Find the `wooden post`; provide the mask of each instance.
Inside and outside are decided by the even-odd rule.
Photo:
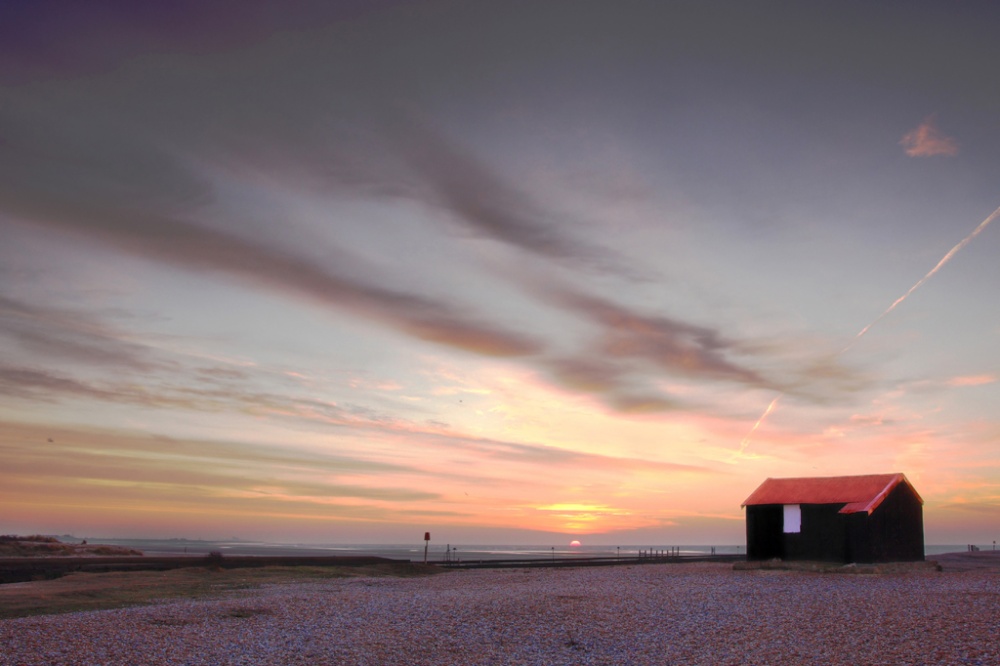
[[[424,538],[425,542],[424,559],[424,564],[427,564],[428,554],[428,549],[430,537],[430,532],[425,532]]]

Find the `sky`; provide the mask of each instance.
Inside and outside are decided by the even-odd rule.
[[[1000,204],[999,6],[991,2],[839,2],[343,1],[133,3],[7,0],[0,4],[0,532],[116,537],[240,538],[307,543],[421,543],[425,531],[441,543],[743,544],[743,502],[765,478],[904,472],[922,497],[927,543],[987,543],[1000,537],[1000,225],[991,216]]]

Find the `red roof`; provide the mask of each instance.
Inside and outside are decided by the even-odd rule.
[[[747,498],[741,506],[780,504],[844,504],[839,513],[846,513],[864,512],[871,514],[897,485],[904,482],[923,505],[922,499],[902,473],[855,476],[790,478],[768,478]]]

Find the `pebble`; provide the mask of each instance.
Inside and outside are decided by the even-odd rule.
[[[875,665],[1000,664],[1000,575],[988,572],[925,572],[890,575],[821,574],[787,571],[735,571],[721,564],[666,564],[565,569],[517,569],[456,571],[420,578],[355,578],[274,585],[208,600],[170,600],[151,606],[0,621],[0,666],[67,665],[261,665],[384,664],[595,665],[634,664]]]

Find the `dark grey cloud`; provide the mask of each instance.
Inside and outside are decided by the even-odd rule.
[[[0,139],[5,146],[0,172],[11,189],[22,194],[21,202],[5,196],[8,212],[35,220],[42,216],[64,217],[59,204],[84,210],[98,202],[97,213],[164,228],[164,235],[171,236],[171,222],[197,221],[198,209],[216,202],[212,186],[182,163],[185,157],[246,172],[257,171],[298,187],[345,196],[407,198],[419,201],[439,217],[478,236],[491,238],[526,252],[579,266],[632,274],[636,272],[608,250],[575,239],[568,229],[575,223],[509,181],[431,123],[420,120],[407,103],[405,61],[387,61],[374,44],[326,16],[330,29],[300,34],[299,41],[273,39],[230,58],[225,52],[201,54],[197,67],[174,66],[167,60],[137,60],[86,83],[61,86],[52,82],[29,93],[15,88],[0,92]],[[48,210],[24,210],[40,200],[49,204]],[[86,231],[108,235],[109,229]],[[364,69],[349,63],[364,61]]]
[[[245,389],[235,389],[232,385],[213,389],[193,387],[186,384],[171,385],[161,377],[146,381],[134,376],[127,379],[112,375],[102,375],[102,379],[81,379],[65,369],[52,369],[53,363],[43,367],[26,365],[0,360],[0,394],[27,400],[59,403],[68,399],[84,399],[102,402],[162,408],[189,409],[199,411],[235,410],[249,412],[268,410],[287,410],[292,399],[282,396]]]
[[[737,348],[737,344],[712,328],[675,320],[665,316],[651,316],[638,314],[621,305],[605,299],[567,290],[549,292],[553,302],[581,314],[602,327],[599,350],[604,357],[612,359],[628,359],[646,361],[673,375],[701,379],[729,380],[758,387],[773,388],[771,384],[757,372],[731,360],[728,356]]]
[[[680,397],[666,394],[652,386],[651,381],[659,378],[730,383],[797,396],[814,404],[828,404],[869,391],[879,384],[869,371],[850,365],[835,352],[822,352],[819,340],[806,350],[799,339],[785,342],[745,340],[711,327],[694,324],[666,316],[640,313],[620,303],[581,292],[568,287],[536,284],[527,287],[550,302],[579,315],[597,326],[597,337],[575,355],[545,358],[542,365],[561,386],[596,395],[611,409],[624,413],[665,412],[693,406]]]
[[[743,361],[751,347],[712,328],[681,321],[662,315],[641,314],[624,305],[562,285],[525,282],[526,287],[548,302],[582,317],[597,328],[596,338],[575,354],[547,357],[541,364],[558,384],[573,390],[596,395],[610,409],[627,414],[666,412],[691,406],[678,397],[667,394],[653,385],[656,379],[730,382],[756,388],[776,390],[779,384]]]
[[[211,383],[227,385],[232,382],[241,382],[250,378],[250,373],[243,369],[227,367],[206,366],[194,369],[195,375],[200,379]]]
[[[399,193],[418,197],[431,207],[450,213],[450,217],[473,234],[495,240],[533,254],[557,260],[569,265],[632,277],[639,273],[613,251],[578,240],[567,231],[574,221],[545,206],[541,201],[514,185],[485,163],[428,124],[403,113],[386,123],[387,135],[411,172],[411,181],[417,186]]]
[[[0,335],[13,339],[24,351],[48,362],[77,362],[91,365],[141,371],[146,371],[164,365],[148,347],[128,340],[127,335],[91,313],[34,304],[0,293]]]
[[[125,69],[92,82],[0,91],[0,223],[17,220],[74,234],[133,255],[194,271],[211,271],[351,311],[427,341],[488,355],[517,356],[539,352],[541,341],[478,318],[466,307],[388,284],[384,275],[376,281],[303,255],[272,239],[283,235],[281,220],[270,220],[264,234],[252,239],[246,224],[220,200],[217,185],[198,165],[208,164],[246,173],[265,172],[296,187],[376,197],[363,183],[371,182],[392,193],[441,190],[459,196],[451,189],[416,182],[415,186],[380,158],[385,143],[356,143],[350,130],[358,115],[338,104],[326,76],[333,76],[309,49],[292,49],[289,62],[250,55],[236,66],[224,58],[208,61],[185,78],[169,68]],[[485,205],[496,219],[499,201]],[[373,173],[355,165],[374,161]],[[424,144],[431,144],[428,131],[422,133]],[[527,234],[527,222],[518,229]]]
[[[608,402],[616,411],[626,414],[646,414],[673,411],[682,405],[679,401],[664,396],[651,393],[645,395],[621,393],[610,396]]]
[[[546,363],[550,373],[555,377],[560,384],[577,391],[588,393],[597,393],[610,392],[619,387],[625,379],[628,370],[612,360],[597,354],[581,354],[577,356],[552,358]]]
[[[55,372],[34,368],[0,364],[0,395],[25,399],[57,402],[66,397],[76,397],[115,402],[127,401],[132,402],[127,395],[107,389]]]
[[[137,204],[102,198],[99,189],[71,199],[64,194],[31,192],[32,183],[9,182],[0,186],[0,204],[7,214],[44,226],[58,228],[142,257],[193,270],[219,272],[248,282],[302,296],[329,306],[347,309],[385,324],[420,339],[488,355],[517,356],[539,352],[542,344],[526,335],[502,330],[499,326],[477,321],[458,308],[439,300],[341,275],[306,258],[229,233],[205,227],[162,211],[141,209]]]
[[[639,414],[667,412],[691,406],[650,386],[649,380],[659,374],[660,370],[636,369],[633,363],[612,358],[593,348],[589,347],[575,356],[567,356],[545,359],[543,367],[559,385],[577,392],[596,395],[607,408],[622,414]]]
[[[934,32],[942,13],[924,7],[906,12],[907,25],[922,26],[928,37],[961,53],[943,64],[892,22],[893,10],[784,8],[777,23],[764,11],[733,2],[706,9],[702,3],[623,2],[612,10],[598,2],[507,3],[474,8],[444,3],[439,14],[402,2],[324,10],[321,3],[297,2],[285,13],[251,1],[219,32],[217,12],[187,2],[168,18],[153,10],[100,10],[64,45],[81,61],[58,60],[50,39],[31,43],[30,30],[7,39],[11,70],[22,67],[33,84],[0,87],[0,225],[5,216],[74,234],[127,253],[193,271],[214,272],[367,317],[419,339],[492,356],[542,356],[549,345],[525,332],[507,329],[464,305],[322,262],[256,236],[228,210],[208,172],[215,168],[267,178],[329,196],[419,203],[434,217],[475,237],[493,239],[532,259],[634,278],[642,274],[622,257],[573,235],[574,221],[463,140],[471,128],[490,139],[477,125],[498,102],[510,113],[523,98],[548,122],[570,106],[609,100],[594,113],[615,112],[604,120],[627,141],[645,139],[658,151],[657,114],[716,114],[702,132],[743,117],[728,104],[702,105],[721,90],[760,113],[788,99],[761,102],[773,85],[800,79],[809,86],[814,71],[879,80],[960,73],[962,91],[977,74],[956,69],[981,49],[957,30]],[[540,360],[561,384],[605,396],[612,409],[669,408],[670,400],[634,380],[646,367],[671,376],[727,381],[771,389],[788,389],[744,360],[746,349],[719,330],[664,317],[639,314],[613,302],[566,293],[548,299],[602,327],[597,342],[573,357]],[[678,176],[695,190],[710,187],[712,200],[724,196],[712,175],[721,156],[712,150]],[[22,342],[82,355],[103,353],[97,342],[22,336]],[[35,27],[36,9],[6,24]],[[829,105],[828,97],[803,95],[795,104]],[[282,223],[273,219],[266,232],[280,237]],[[873,19],[858,32],[858,14]],[[92,62],[85,62],[87,49],[98,48]],[[757,163],[758,151],[741,151]]]
[[[890,388],[870,370],[850,364],[849,359],[845,359],[839,353],[830,353],[823,355],[814,354],[796,363],[784,383],[785,391],[818,404],[831,404],[841,402],[846,398],[855,398],[874,389],[883,390]]]

